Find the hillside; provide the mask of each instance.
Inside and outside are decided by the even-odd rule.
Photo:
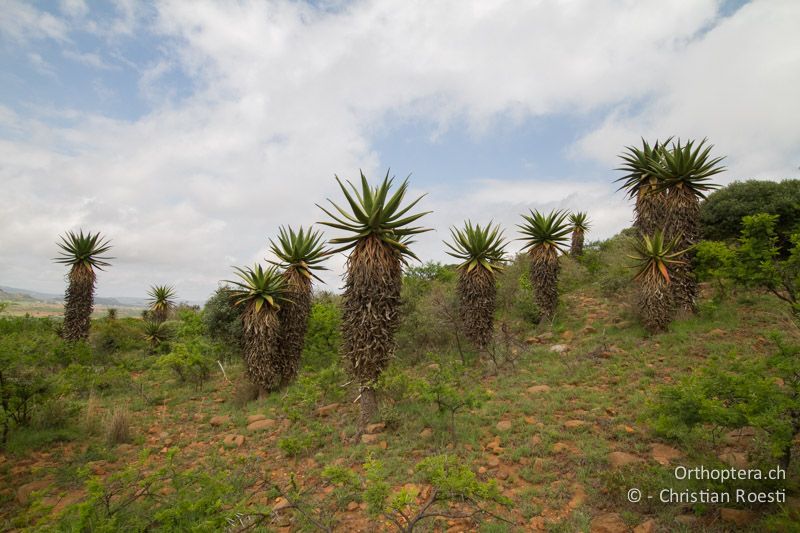
[[[761,531],[794,525],[800,512],[797,460],[791,463],[786,481],[768,488],[785,490],[789,497],[785,505],[659,503],[660,489],[697,490],[697,483],[675,479],[674,466],[736,467],[776,465],[760,429],[746,428],[735,431],[709,425],[669,436],[652,412],[660,391],[707,367],[734,369],[769,357],[778,349],[768,333],[778,331],[786,343],[800,344],[800,334],[786,311],[769,295],[741,290],[720,300],[705,286],[698,316],[678,318],[666,333],[648,337],[632,313],[630,275],[623,262],[623,237],[590,248],[582,264],[562,257],[561,302],[554,323],[533,324],[524,291],[524,263],[518,261],[504,273],[499,290],[498,337],[490,356],[457,348],[444,311],[454,282],[447,269],[418,269],[405,280],[403,317],[397,357],[380,384],[381,419],[355,442],[358,392],[337,360],[338,320],[335,295],[316,299],[301,375],[293,386],[258,400],[248,401],[241,363],[229,350],[204,339],[204,321],[188,311],[172,322],[178,343],[210,354],[206,371],[179,376],[161,354],[148,352],[137,338],[138,321],[95,321],[92,341],[96,347],[113,337],[117,346],[93,364],[95,375],[65,404],[48,406],[31,428],[15,432],[0,460],[2,516],[6,528],[92,527],[101,530],[143,530],[155,523],[161,528],[244,531],[392,531],[397,517],[438,509],[438,515],[420,520],[413,531]],[[386,496],[399,495],[397,514],[375,512]],[[632,487],[657,498],[631,504],[626,496]],[[439,503],[440,497],[465,488],[472,497]],[[753,488],[752,482],[729,482],[726,489]]]

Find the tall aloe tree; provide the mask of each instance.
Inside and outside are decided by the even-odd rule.
[[[65,312],[63,328],[63,337],[67,340],[73,341],[88,338],[90,326],[90,319],[93,309],[94,293],[96,281],[95,269],[100,270],[111,265],[106,261],[112,258],[103,255],[111,249],[110,242],[98,233],[93,234],[89,232],[85,234],[81,229],[78,233],[68,231],[65,236],[60,236],[61,242],[57,243],[61,250],[58,257],[53,261],[71,266],[67,276],[68,284],[65,296]]]
[[[261,265],[257,264],[250,268],[235,267],[235,272],[239,279],[227,282],[232,284],[229,294],[233,305],[242,308],[241,316],[244,340],[244,357],[248,377],[252,383],[258,387],[260,395],[275,390],[280,386],[282,376],[278,343],[280,332],[278,316],[281,305],[286,299],[286,281],[276,266],[264,269]]]
[[[166,285],[152,285],[148,291],[148,300],[149,308],[153,321],[160,323],[166,320],[171,310],[175,307],[176,303],[175,299],[176,295],[174,287]]]
[[[347,202],[348,209],[329,201],[336,214],[318,205],[332,220],[321,224],[348,232],[352,235],[330,240],[331,244],[339,246],[330,253],[349,251],[343,298],[343,352],[349,362],[350,371],[360,383],[360,432],[377,414],[377,401],[374,388],[376,381],[394,353],[394,336],[399,323],[398,313],[402,280],[402,267],[409,258],[417,259],[409,247],[412,236],[429,230],[412,224],[428,212],[409,214],[422,197],[402,206],[408,187],[406,178],[390,196],[394,178],[385,177],[377,187],[370,186],[362,172],[360,190],[349,181],[345,184],[336,176],[337,182]]]
[[[499,225],[488,224],[484,226],[466,221],[463,229],[451,228],[452,244],[445,241],[445,245],[451,250],[448,254],[462,261],[458,266],[459,274],[457,286],[460,318],[465,334],[474,345],[480,349],[485,349],[492,339],[496,294],[496,275],[502,270],[505,259],[505,249],[506,243]]]
[[[634,279],[639,282],[640,287],[638,305],[643,323],[650,333],[654,333],[665,330],[673,318],[675,310],[675,303],[671,286],[671,270],[682,264],[681,256],[685,252],[677,247],[680,239],[677,235],[668,241],[663,232],[658,230],[652,236],[642,235],[634,244],[634,255],[629,256],[636,261],[636,266],[637,271]]]
[[[321,264],[327,255],[322,235],[319,231],[305,230],[301,227],[296,233],[291,227],[286,228],[280,227],[277,242],[270,240],[271,250],[278,260],[273,263],[284,269],[283,274],[286,284],[287,297],[278,314],[280,325],[279,348],[281,352],[281,386],[286,385],[294,380],[299,369],[311,307],[312,293],[312,278],[321,281],[314,273],[315,270],[327,270]]]
[[[555,313],[558,301],[559,252],[566,253],[567,237],[572,230],[566,220],[567,214],[560,210],[555,210],[546,215],[536,211],[531,211],[530,216],[522,215],[524,223],[519,225],[525,244],[523,250],[527,249],[531,260],[530,275],[536,301],[541,313],[541,318],[545,320],[551,320]]]
[[[575,257],[581,256],[583,252],[585,234],[589,229],[591,225],[588,219],[588,215],[584,212],[577,212],[569,214],[569,222],[571,226],[572,235],[571,242],[570,254]]]
[[[622,182],[619,190],[626,190],[628,198],[635,199],[635,210],[634,227],[638,229],[641,235],[651,235],[656,231],[664,227],[667,213],[666,198],[666,193],[660,186],[660,178],[653,170],[653,162],[663,158],[663,146],[671,141],[672,136],[662,143],[657,140],[652,146],[642,138],[642,147],[628,146],[619,156],[623,161],[623,165],[617,169],[628,173],[615,181]]]
[[[658,178],[657,191],[665,195],[665,205],[666,209],[664,226],[667,238],[678,238],[676,246],[684,251],[680,262],[674,267],[673,286],[677,306],[683,311],[696,312],[697,285],[692,266],[692,248],[699,241],[700,202],[708,191],[718,188],[716,184],[710,183],[711,177],[724,171],[725,167],[721,165],[723,157],[711,157],[712,144],[707,145],[705,139],[698,143],[692,140],[683,144],[679,141],[663,148],[661,157],[650,157],[647,171]]]

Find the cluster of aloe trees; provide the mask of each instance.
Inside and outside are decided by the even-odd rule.
[[[718,187],[710,182],[711,177],[725,170],[721,163],[723,157],[711,157],[710,152],[714,145],[707,145],[705,139],[698,143],[692,140],[682,143],[670,137],[664,143],[657,141],[652,145],[642,139],[642,147],[628,146],[620,156],[624,164],[618,169],[627,173],[618,179],[630,198],[635,199],[635,225],[640,237],[634,248],[634,257],[638,266],[636,278],[640,283],[640,297],[639,306],[645,327],[652,332],[663,331],[672,320],[676,310],[696,312],[697,284],[692,268],[692,250],[699,237],[699,223],[700,201],[705,198],[705,193]]]
[[[346,202],[345,208],[329,200],[331,208],[319,207],[330,219],[320,223],[348,234],[328,241],[335,248],[327,249],[320,231],[280,227],[278,239],[269,243],[276,258],[269,266],[235,267],[237,280],[229,281],[231,302],[240,310],[244,336],[244,357],[248,378],[264,394],[289,384],[297,374],[310,312],[313,280],[327,257],[336,252],[348,252],[343,300],[343,354],[360,387],[360,428],[373,420],[377,412],[376,381],[394,353],[394,335],[398,327],[402,269],[409,259],[418,259],[409,247],[414,235],[431,230],[412,224],[429,212],[411,213],[422,196],[404,204],[409,185],[407,178],[393,191],[394,179],[387,174],[377,186],[371,186],[362,172],[359,186],[336,178]],[[485,349],[492,338],[497,276],[506,260],[506,241],[499,226],[490,223],[484,226],[467,221],[463,229],[453,228],[449,254],[459,259],[458,292],[462,322],[467,336],[478,349]],[[547,215],[532,211],[520,226],[531,263],[531,276],[543,318],[552,319],[557,303],[558,254],[566,252],[567,235],[572,231],[572,254],[580,255],[588,223],[585,213],[572,214],[568,224],[566,212],[554,211]],[[65,336],[83,339],[88,333],[95,277],[93,269],[108,266],[103,255],[111,246],[98,235],[69,234],[61,246],[66,251],[60,261],[73,265],[68,291]],[[175,305],[175,290],[170,285],[151,286],[146,334],[154,345],[164,339],[163,323]]]
[[[238,279],[230,282],[232,286],[229,292],[233,304],[241,309],[240,316],[243,324],[244,344],[244,358],[248,377],[262,394],[276,390],[292,382],[297,375],[310,313],[312,293],[312,278],[317,278],[313,271],[326,269],[321,263],[329,253],[324,246],[321,233],[313,230],[285,228],[280,227],[277,242],[270,240],[271,249],[277,259],[268,268],[256,263],[253,267],[234,268]]]

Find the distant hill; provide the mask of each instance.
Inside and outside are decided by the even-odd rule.
[[[63,302],[63,295],[46,293],[25,289],[4,286],[0,286],[0,300],[15,301],[34,301],[50,303],[59,303]],[[95,303],[99,305],[111,306],[143,308],[147,306],[147,302],[145,298],[125,297],[95,297]]]

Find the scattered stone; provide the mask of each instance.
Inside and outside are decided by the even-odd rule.
[[[574,487],[575,492],[570,500],[567,505],[569,509],[574,510],[582,505],[585,501],[587,496],[584,488],[582,484],[576,483]]]
[[[488,470],[486,467],[482,466],[478,468],[478,474],[482,474],[481,475],[485,474]]]
[[[379,432],[375,434],[365,434],[361,435],[361,442],[365,444],[377,444],[385,436]]]
[[[224,425],[230,424],[230,415],[217,415],[212,417],[209,422],[211,426],[218,427]]]
[[[556,353],[566,353],[569,349],[568,345],[562,344],[557,344],[550,347],[550,351]]]
[[[205,418],[205,414],[203,413],[196,413],[192,416],[195,421],[202,422]]]
[[[243,435],[237,435],[229,435],[225,436],[224,441],[224,445],[230,447],[234,447],[239,448],[244,444],[245,438]]]
[[[529,345],[533,344],[537,344],[541,342],[539,338],[537,337],[529,337],[525,339],[525,343]]]
[[[496,429],[499,431],[507,431],[511,429],[513,424],[510,420],[500,420],[496,425]]]
[[[263,420],[267,418],[265,415],[261,414],[255,414],[247,416],[247,420],[248,424],[261,420]]]
[[[750,524],[756,520],[757,514],[752,511],[728,508],[720,508],[720,517],[723,522],[731,523],[739,527],[744,527]]]
[[[561,338],[566,341],[569,341],[574,337],[574,333],[570,330],[566,330],[568,331],[564,331],[561,335]]]
[[[224,403],[226,401],[225,398],[215,398],[214,401],[216,403]]]
[[[595,328],[592,326],[587,326],[583,328],[582,333],[587,334],[593,334],[597,332],[596,328]]]
[[[279,511],[288,507],[290,507],[290,503],[289,502],[286,498],[283,497],[279,497],[275,499],[275,503],[273,506],[273,511],[275,512]]]
[[[440,365],[437,363],[432,363],[427,366],[427,369],[434,371],[439,371],[440,369]]]
[[[419,436],[424,439],[431,438],[433,435],[433,430],[430,428],[425,428],[420,432]]]
[[[625,466],[630,464],[642,462],[645,460],[635,455],[624,452],[616,451],[608,454],[607,458],[612,467],[617,468]]]
[[[695,515],[679,515],[675,517],[675,521],[683,525],[688,526],[692,526],[698,523],[698,519]]]
[[[749,467],[749,462],[746,454],[741,452],[736,452],[730,451],[719,455],[719,459],[723,462],[729,465],[739,469],[745,469]]]
[[[528,526],[530,531],[547,531],[547,526],[545,518],[542,516],[536,516],[529,519]]]
[[[494,455],[490,455],[488,458],[487,462],[488,466],[492,469],[496,468],[500,466],[501,462],[499,457]]]
[[[276,421],[272,419],[267,419],[265,418],[248,424],[247,429],[249,431],[261,431],[269,429],[276,425]]]
[[[596,517],[591,521],[590,528],[590,533],[626,533],[630,531],[630,529],[618,513],[606,513]]]
[[[334,412],[340,407],[340,403],[333,403],[317,408],[316,413],[319,416],[323,417],[328,416]]]
[[[548,332],[541,334],[536,338],[538,338],[540,342],[553,339],[554,336],[552,332]]]
[[[355,511],[359,508],[359,504],[357,502],[353,501],[350,501],[347,506],[347,510],[351,512]]]
[[[657,524],[654,519],[650,519],[638,525],[633,529],[633,533],[657,533]]]
[[[532,446],[536,446],[540,445],[542,440],[539,434],[532,436],[530,441]]]
[[[51,486],[52,484],[52,479],[48,478],[30,482],[19,487],[16,492],[17,501],[18,501],[20,505],[25,506],[29,503],[32,493],[41,491]]]
[[[541,385],[535,385],[528,388],[527,391],[529,393],[537,393],[546,392],[550,390],[550,386],[543,384]]]
[[[524,416],[524,421],[528,424],[532,425],[536,423],[536,421],[535,417],[531,416],[526,416],[525,418]]]
[[[709,335],[719,336],[723,336],[726,334],[725,331],[719,328],[716,328],[709,331]]]
[[[501,446],[501,442],[499,437],[497,437],[491,441],[487,444],[486,444],[485,448],[492,451],[496,453],[499,453],[503,451],[503,447]]]
[[[556,442],[552,448],[553,453],[568,453],[579,456],[583,456],[581,450],[572,443],[562,442]]]
[[[371,434],[378,433],[382,432],[385,429],[386,425],[383,421],[378,423],[370,424],[366,426],[366,432]]]
[[[585,422],[581,420],[569,420],[563,423],[566,428],[572,429],[580,427],[586,424],[585,423]]]
[[[654,460],[662,465],[669,465],[672,460],[677,459],[683,456],[683,453],[676,449],[659,443],[656,443],[651,445],[651,453]]]

